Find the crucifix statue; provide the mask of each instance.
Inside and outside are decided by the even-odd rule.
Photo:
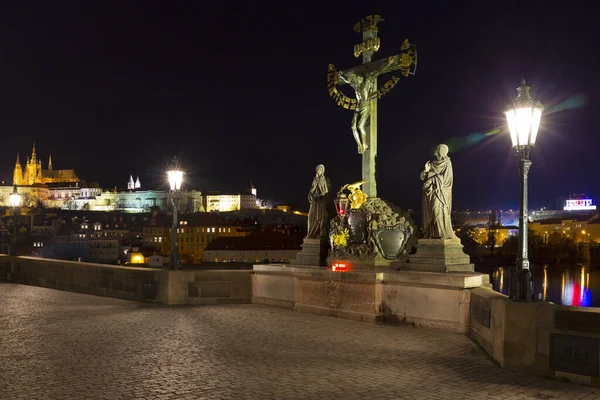
[[[363,185],[364,191],[369,197],[377,197],[375,174],[375,158],[377,154],[377,100],[392,89],[400,79],[394,76],[381,87],[377,88],[377,79],[380,75],[394,71],[399,71],[401,75],[406,77],[415,73],[417,60],[416,47],[405,40],[401,47],[401,53],[381,60],[371,61],[374,52],[379,50],[381,40],[377,36],[378,29],[377,25],[382,19],[378,14],[366,17],[355,25],[355,31],[363,34],[363,42],[354,46],[354,54],[356,58],[362,54],[362,65],[339,71],[330,63],[328,74],[328,87],[330,96],[334,98],[340,106],[354,111],[352,122],[352,132],[358,147],[358,153],[362,155],[362,179],[367,182]],[[355,98],[348,97],[338,90],[337,85],[349,84],[354,90]]]
[[[339,79],[348,84],[354,89],[356,97],[356,106],[352,121],[352,129],[354,137],[358,146],[358,153],[363,154],[368,148],[366,126],[370,118],[371,110],[371,99],[377,95],[376,87],[377,85],[377,77],[383,73],[388,71],[394,64],[394,58],[390,57],[387,64],[383,65],[379,70],[367,73],[363,76],[351,71],[346,78],[342,73],[338,73]]]

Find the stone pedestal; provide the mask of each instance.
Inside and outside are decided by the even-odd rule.
[[[328,244],[326,240],[322,239],[312,239],[304,238],[301,251],[296,254],[296,258],[290,261],[290,266],[303,266],[318,267],[327,266]]]
[[[470,257],[463,250],[463,246],[460,241],[456,241],[441,239],[419,239],[417,246],[417,252],[409,257],[409,262],[401,265],[401,270],[435,272],[474,272],[474,264],[470,264]]]
[[[331,316],[367,322],[381,322],[389,324],[413,324],[420,327],[435,328],[457,333],[469,333],[471,289],[489,284],[489,275],[470,272],[440,273],[412,271],[391,271],[387,272],[355,271],[344,272],[301,267],[271,265],[254,265],[252,279],[252,303],[285,307],[302,312]]]

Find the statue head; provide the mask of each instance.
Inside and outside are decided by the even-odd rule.
[[[363,77],[354,73],[350,73],[348,77],[348,80],[350,84],[358,84],[358,85],[362,84],[363,80]]]
[[[323,176],[325,171],[325,166],[323,164],[319,164],[316,168],[316,175],[319,176]]]
[[[448,146],[444,144],[441,144],[437,146],[434,152],[434,155],[437,160],[442,160],[447,157],[448,151],[449,151]]]

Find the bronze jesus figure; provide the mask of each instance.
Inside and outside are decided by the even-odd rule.
[[[354,89],[357,102],[352,121],[352,129],[354,137],[358,146],[358,153],[362,154],[368,149],[367,140],[366,126],[370,118],[371,108],[370,100],[377,95],[376,85],[377,77],[380,75],[391,70],[395,60],[394,57],[390,57],[387,64],[384,64],[380,69],[369,73],[364,76],[351,72],[345,77],[341,72],[338,73],[339,79],[348,84]]]

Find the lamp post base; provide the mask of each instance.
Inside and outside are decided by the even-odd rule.
[[[515,268],[513,274],[511,274],[510,289],[510,298],[514,301],[532,301],[531,274],[530,269],[521,269]]]

